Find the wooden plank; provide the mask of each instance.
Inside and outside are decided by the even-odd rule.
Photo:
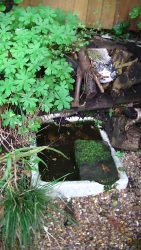
[[[129,11],[130,0],[124,0],[124,3],[123,0],[120,0],[118,14],[117,15],[117,19],[115,19],[115,23],[117,23],[122,21],[127,20]]]
[[[53,8],[61,8],[61,1],[59,0],[42,0],[43,4],[49,6]],[[34,1],[35,0],[33,0],[33,1]]]
[[[100,20],[103,3],[103,0],[89,0],[88,3],[87,14],[86,21],[87,27],[99,28],[101,27]]]
[[[41,1],[37,0],[30,0],[30,4],[31,6],[35,6],[41,4],[42,4],[42,0]]]
[[[30,6],[30,0],[25,0],[20,4],[18,5],[23,6],[25,7]]]
[[[121,107],[121,105],[130,104],[130,103],[134,104],[141,103],[141,94],[140,96],[141,90],[141,85],[139,84],[135,86],[134,85],[134,89],[131,88],[126,90],[124,93],[124,95],[117,96],[117,98],[114,98],[106,93],[97,95],[97,96],[88,101],[87,101],[85,105],[82,105],[77,108],[73,108],[69,110],[64,110],[60,112],[54,112],[48,115],[49,114],[41,115],[40,113],[39,119],[40,117],[41,121],[42,124],[48,122],[48,120],[55,118],[70,116],[79,113],[77,112],[93,110],[107,109],[115,107]]]
[[[68,12],[70,11],[73,12],[74,10],[75,0],[66,0],[68,1],[64,0],[60,0],[59,3],[59,8],[60,8]]]
[[[100,22],[101,22],[103,28],[108,29],[112,28],[114,23],[115,14],[116,10],[116,4],[117,0],[104,0],[103,4],[103,8],[102,9]]]
[[[120,94],[122,95],[117,96],[117,98],[114,98],[107,94],[108,93],[100,94],[92,99],[92,100],[87,101],[85,106],[81,106],[76,109],[73,110],[76,110],[80,111],[87,110],[95,110],[107,108],[114,107],[121,105],[132,103],[141,103],[141,96],[140,94],[141,90],[141,86],[140,84],[136,84],[133,89],[131,88],[124,91],[124,95]],[[70,109],[72,110],[74,109]]]
[[[120,8],[120,0],[117,0],[116,3],[116,8],[115,13],[113,26],[114,25],[116,24],[119,23],[120,11],[119,12]]]
[[[74,9],[74,11],[76,14],[77,12],[81,20],[85,23],[86,22],[87,10],[88,4],[88,0],[75,0]]]

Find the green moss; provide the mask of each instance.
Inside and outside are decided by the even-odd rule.
[[[110,151],[109,147],[108,147],[100,141],[88,140],[76,140],[75,143],[75,157],[76,163],[79,168],[80,172],[80,176],[82,180],[86,180],[95,181],[105,185],[112,185],[117,179],[118,181],[118,172],[116,168],[115,164],[111,155],[111,151]]]
[[[89,140],[76,140],[75,143],[75,155],[76,163],[80,166],[84,164],[90,164],[90,165],[100,161],[100,159],[102,159],[109,160],[111,157],[111,155],[110,151],[107,146],[103,144],[103,143],[99,141]]]

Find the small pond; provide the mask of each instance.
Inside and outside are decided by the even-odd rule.
[[[66,158],[59,154],[51,150],[45,150],[38,155],[42,160],[39,164],[39,170],[41,177],[42,181],[52,181],[59,178],[63,176],[65,180],[70,181],[83,180],[96,181],[102,184],[107,184],[114,183],[118,178],[118,173],[110,151],[109,147],[103,143],[100,133],[97,127],[95,126],[94,121],[90,122],[81,122],[69,123],[69,122],[62,124],[49,124],[43,125],[41,129],[37,135],[37,145],[40,146],[47,145],[60,151],[68,157]]]

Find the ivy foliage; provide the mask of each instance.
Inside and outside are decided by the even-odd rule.
[[[129,15],[130,19],[128,20],[123,21],[114,25],[112,30],[113,30],[114,33],[117,37],[122,36],[126,39],[127,38],[128,40],[129,36],[129,33],[127,33],[128,29],[131,26],[132,22],[133,19],[137,19],[137,28],[140,29],[141,29],[141,21],[139,21],[141,16],[141,7],[139,6],[135,6],[134,9],[133,7],[129,13]]]
[[[129,15],[131,19],[135,19],[141,17],[141,7],[140,6],[136,6],[130,11]],[[137,24],[137,26],[140,30],[141,28],[141,22],[140,20]]]
[[[10,125],[13,129],[14,126],[22,124],[23,114],[26,116],[33,116],[37,110],[48,112],[55,110],[69,109],[72,99],[69,93],[73,88],[73,80],[71,75],[72,69],[65,59],[64,54],[65,53],[71,50],[72,46],[78,41],[77,30],[80,24],[78,17],[70,13],[68,14],[61,10],[54,10],[48,7],[42,6],[38,6],[34,7],[29,7],[26,9],[22,7],[15,7],[13,10],[6,14],[0,12],[0,96],[0,106],[7,104],[11,109],[7,111],[3,114],[3,125]],[[16,113],[18,109],[18,114]]]

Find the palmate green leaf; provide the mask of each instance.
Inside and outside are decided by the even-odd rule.
[[[19,70],[17,74],[16,72],[16,80],[15,80],[17,87],[17,91],[20,91],[25,90],[23,91],[28,92],[30,91],[32,86],[34,86],[34,85],[36,81],[36,80],[32,74],[33,73],[29,72],[24,68],[24,69]],[[30,92],[29,94],[29,99],[30,97]]]
[[[32,19],[33,15],[32,11],[29,11],[29,8],[31,9],[29,6],[27,10],[28,11],[23,11],[20,16],[19,18],[19,22],[20,22],[26,27],[30,24],[32,23]]]
[[[53,105],[54,101],[54,96],[53,95],[48,93],[48,96],[43,99],[42,102],[41,110],[47,112],[47,113],[53,108],[54,104]]]
[[[42,33],[47,35],[49,32],[49,24],[50,26],[49,21],[48,19],[42,19],[40,18],[39,20],[38,16],[36,20],[34,17],[33,21],[36,23],[36,27],[33,28],[36,34],[38,34]]]
[[[7,103],[7,96],[6,96],[3,94],[1,94],[1,89],[0,92],[0,106],[1,106]]]
[[[16,29],[15,32],[14,41],[19,44],[21,45],[20,47],[23,46],[24,44],[24,46],[26,45],[27,46],[31,40],[32,38],[31,34],[32,36],[33,34],[30,30],[26,29],[22,28],[24,29],[20,28],[22,29]],[[16,46],[14,47],[18,49],[19,49],[19,46],[18,48]]]
[[[13,128],[14,130],[15,126],[19,125],[17,126],[22,126],[22,119],[21,115],[17,115],[10,109],[8,110],[3,114],[1,115],[2,117],[2,122],[3,126],[10,126],[10,128]]]
[[[57,86],[56,85],[55,92],[56,90],[55,96],[57,100],[55,101],[55,105],[56,105],[58,110],[62,110],[63,108],[68,109],[70,108],[70,103],[73,99],[74,98],[70,97],[69,92],[67,88],[67,86],[65,82],[61,83],[61,85]]]
[[[8,55],[6,57],[10,56],[9,55],[8,53],[10,49],[13,44],[11,41],[6,41],[6,42],[1,39],[0,42],[0,58],[3,57],[5,56],[3,55]]]
[[[2,12],[6,10],[6,6],[2,3],[0,3],[0,12]]]
[[[5,73],[7,77],[11,75],[14,75],[16,72],[16,64],[14,59],[8,59],[6,60],[5,61]]]
[[[74,99],[72,98],[68,95],[69,96],[65,96],[65,100],[63,95],[63,99],[62,96],[58,96],[58,98],[55,102],[55,105],[59,111],[63,110],[64,109],[70,109],[70,102]]]
[[[3,94],[5,98],[6,96],[6,98],[10,96],[11,94],[11,93],[15,91],[14,79],[10,78],[8,79],[7,77],[5,80],[1,80],[0,83],[0,92],[2,96]]]
[[[33,41],[38,41],[36,42],[40,41],[41,38],[37,35],[35,34],[34,30],[30,29],[32,30],[21,28],[20,29],[16,29],[15,32],[14,40],[15,42],[20,44],[23,45],[29,45],[29,43]]]
[[[29,53],[31,54],[29,56],[30,60],[29,64],[31,69],[33,68],[30,66],[34,66],[34,64],[37,68],[37,65],[43,66],[45,61],[49,60],[50,58],[50,53],[47,51],[49,50],[44,47],[40,48],[39,48]]]
[[[9,97],[9,103],[11,103],[13,105],[19,106],[20,101],[21,97],[20,91],[19,94],[16,90],[16,94],[11,93],[13,94]]]
[[[42,92],[43,98],[48,96],[48,92],[49,86],[47,82],[46,83],[45,79],[40,79],[36,81],[35,92],[36,97],[40,97],[41,95]]]
[[[29,129],[34,132],[38,132],[39,129],[41,125],[39,119],[35,119],[34,121],[33,119],[29,121],[28,124]]]
[[[18,40],[17,44],[15,41],[12,45],[12,48],[10,50],[11,57],[16,59],[21,58],[21,61],[26,57],[28,53],[27,49],[27,45],[19,42]]]
[[[10,31],[10,26],[8,26],[10,25],[6,26],[2,24],[0,26],[0,32],[1,40],[5,42],[11,40],[13,37],[13,35]]]
[[[21,96],[21,100],[20,101],[23,107],[23,110],[27,110],[27,113],[33,113],[36,108],[38,100],[38,99],[32,96],[33,94],[29,92],[30,93],[27,93]]]
[[[40,42],[34,41],[34,42],[29,44],[28,47],[28,52],[29,54],[33,54],[34,53],[39,51],[37,50],[39,50],[41,46]]]
[[[15,19],[14,16],[9,13],[8,12],[6,16],[4,12],[3,14],[1,11],[0,16],[1,24],[2,22],[5,26],[9,26],[7,25],[12,24],[14,19]],[[12,30],[12,27],[11,28]]]
[[[5,70],[5,63],[7,63],[8,57],[8,53],[6,52],[1,51],[1,48],[0,51],[0,72],[4,72]]]

